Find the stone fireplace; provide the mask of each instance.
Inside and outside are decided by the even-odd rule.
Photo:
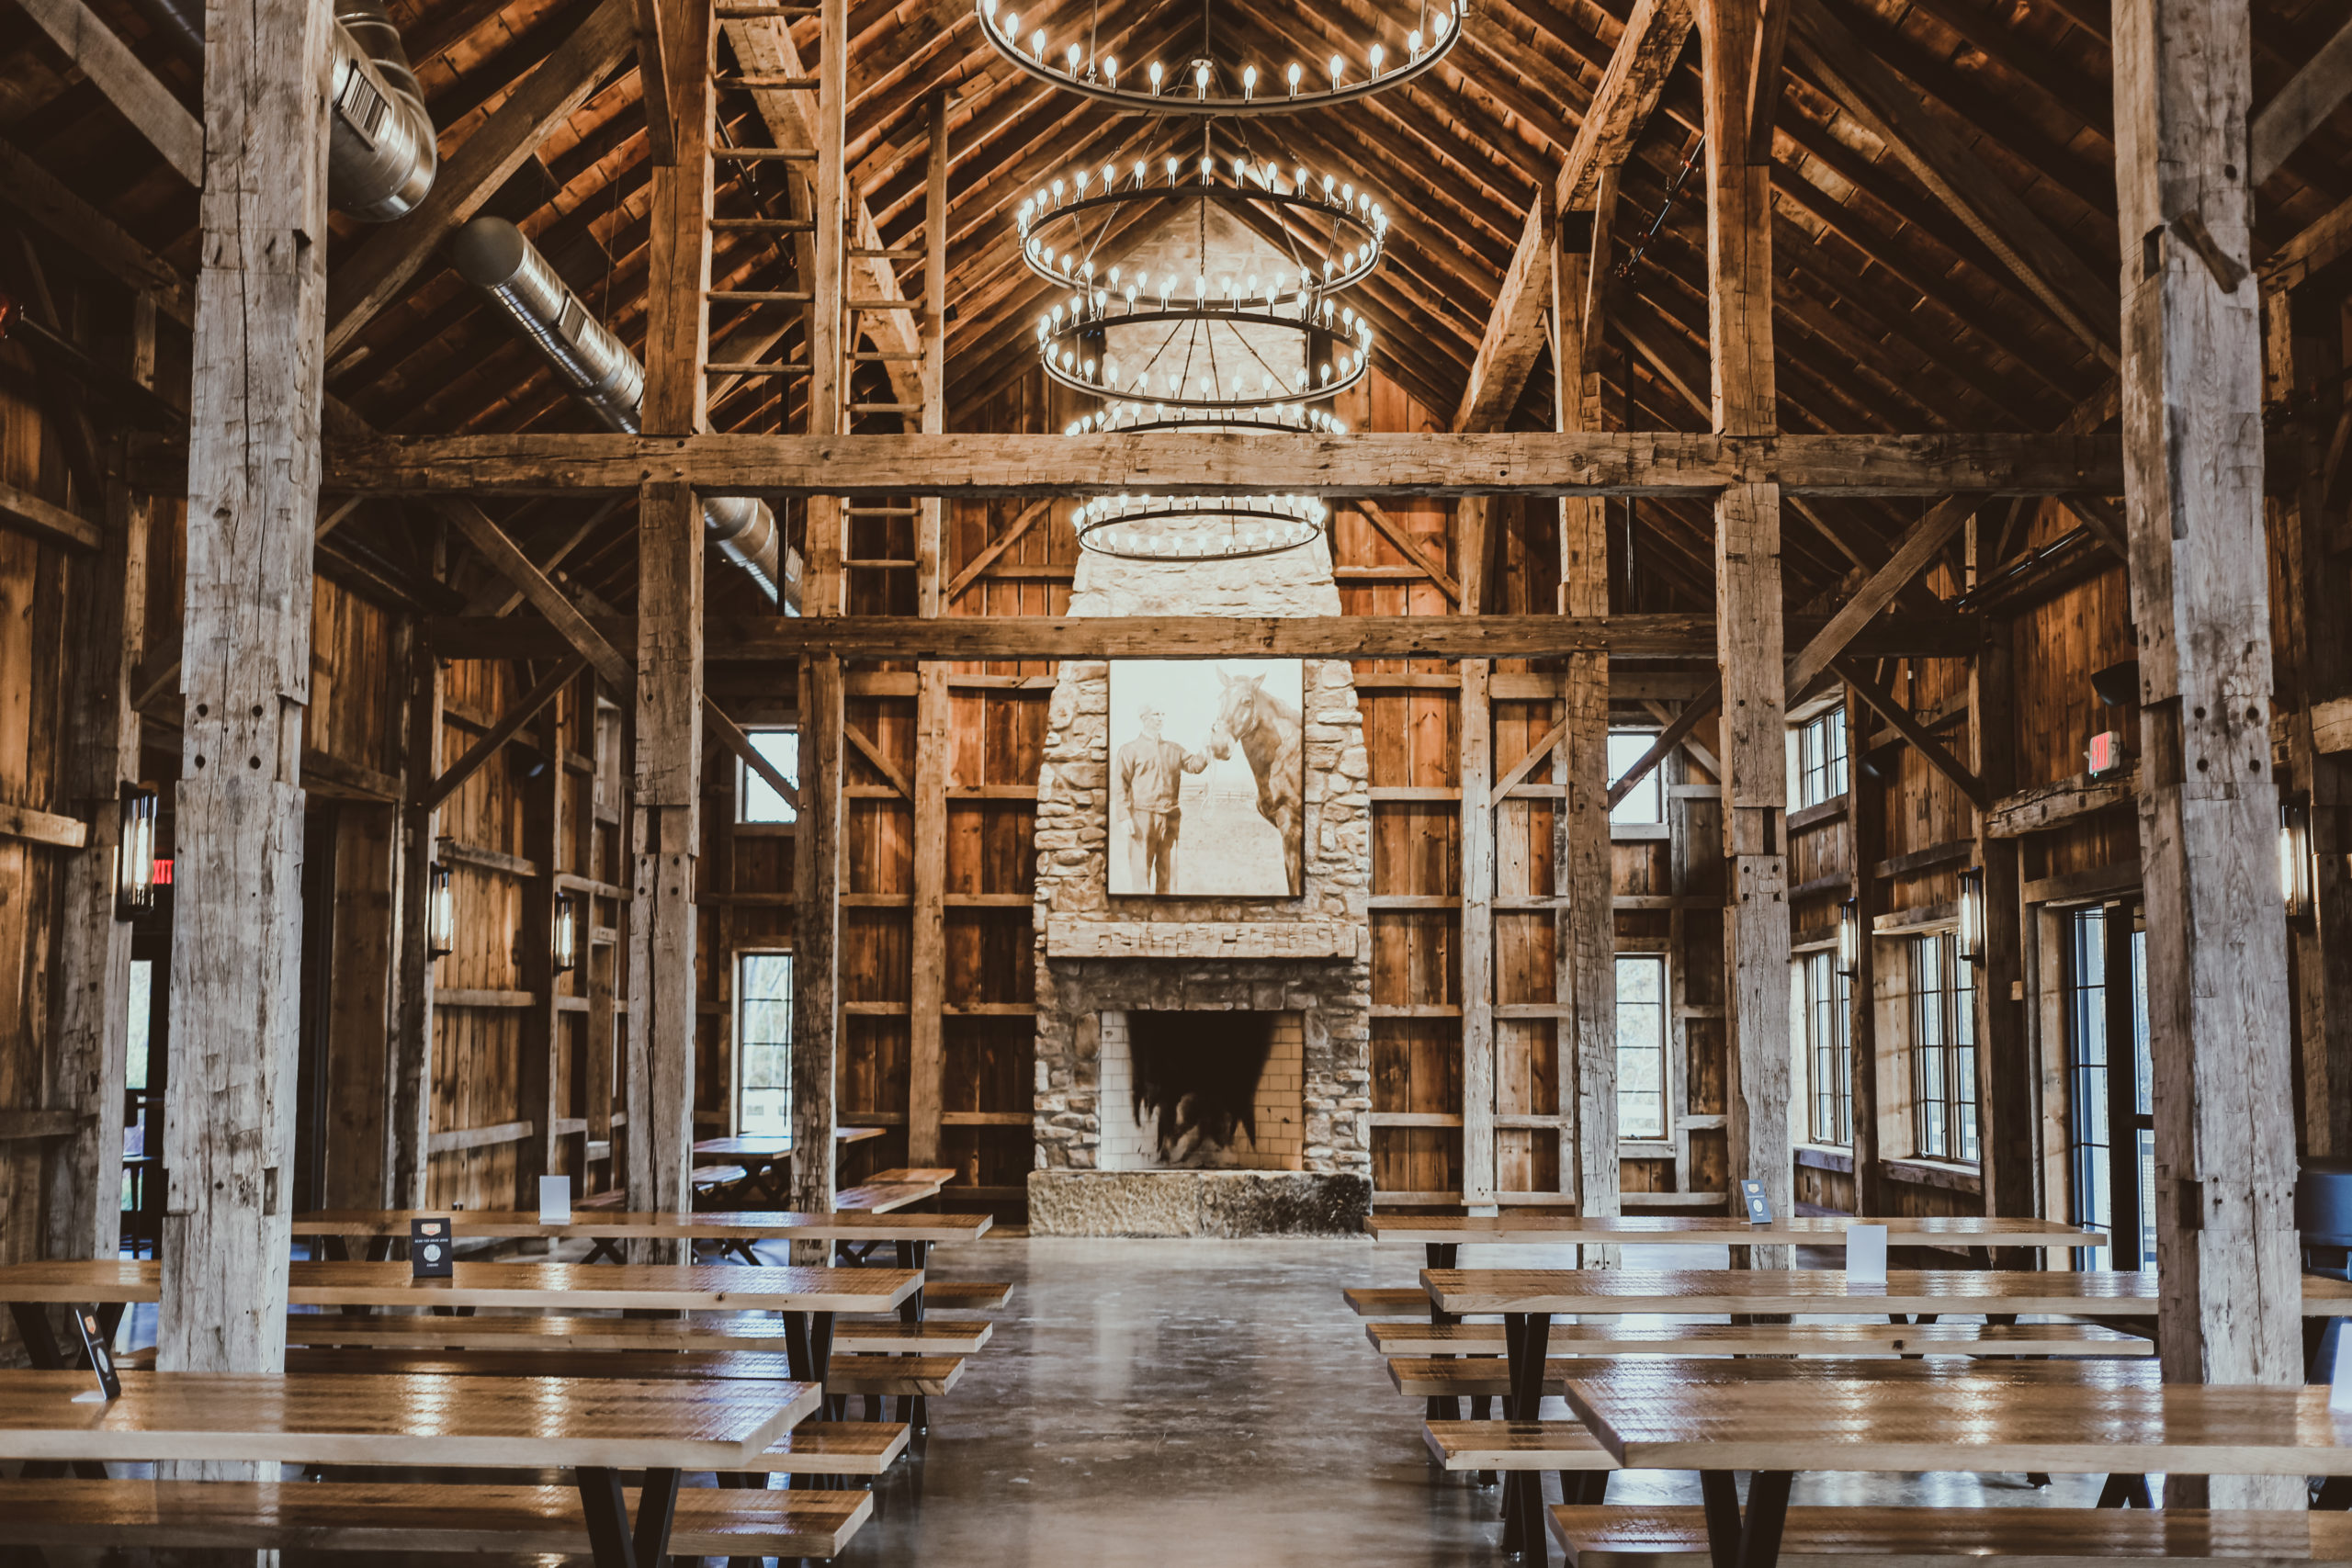
[[[1370,1201],[1370,958],[1365,909],[1370,883],[1368,765],[1350,666],[1345,660],[1306,660],[1304,675],[1304,888],[1299,897],[1127,897],[1110,895],[1109,664],[1065,660],[1050,707],[1037,806],[1035,1140],[1029,1216],[1036,1235],[1233,1235],[1358,1232]],[[1327,547],[1233,563],[1128,562],[1090,552],[1080,556],[1070,607],[1071,615],[1338,615],[1340,608]],[[1176,1054],[1177,1094],[1201,1100],[1201,1058],[1263,1021],[1267,1055],[1248,1089],[1246,1124],[1228,1138],[1200,1134],[1177,1105],[1155,1098],[1137,1124],[1137,1038]],[[1170,1111],[1176,1135],[1163,1145],[1161,1109]]]

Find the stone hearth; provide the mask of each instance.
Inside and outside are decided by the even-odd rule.
[[[1037,803],[1035,1168],[1030,1184],[1032,1229],[1038,1234],[1221,1236],[1357,1232],[1370,1199],[1369,769],[1349,663],[1307,660],[1304,678],[1305,803],[1303,895],[1295,898],[1143,898],[1109,894],[1109,664],[1065,660],[1051,705]],[[1133,1119],[1125,1088],[1102,1082],[1102,1021],[1136,1010],[1283,1012],[1297,1019],[1300,1132],[1291,1170],[1106,1169],[1105,1118]],[[1174,565],[1082,555],[1069,607],[1071,615],[1337,615],[1340,606],[1327,547],[1246,561]]]

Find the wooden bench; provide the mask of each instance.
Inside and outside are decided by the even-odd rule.
[[[938,1194],[941,1188],[955,1177],[955,1170],[948,1168],[901,1168],[876,1173],[865,1183],[835,1194],[833,1212],[888,1212]]]
[[[680,1320],[547,1315],[449,1316],[410,1314],[348,1317],[328,1314],[295,1313],[288,1314],[288,1345],[438,1349],[480,1348],[524,1350],[730,1350],[783,1352],[788,1348],[784,1320],[769,1315],[696,1315]],[[839,1319],[831,1344],[842,1352],[972,1354],[991,1338],[994,1325],[984,1319],[927,1318],[921,1322]]]
[[[1858,1359],[1825,1356],[1745,1360],[1728,1359],[1668,1360],[1656,1363],[1690,1381],[1731,1382],[1781,1382],[1858,1378],[1905,1382],[1963,1375],[1920,1359]],[[1419,1398],[1496,1397],[1509,1394],[1510,1375],[1508,1360],[1499,1357],[1439,1358],[1391,1357],[1385,1362],[1397,1392]],[[1972,1366],[1964,1375],[1987,1383],[2058,1383],[2078,1387],[2154,1386],[2158,1369],[2144,1359],[2110,1364],[2086,1362],[2080,1358],[1988,1361]],[[1555,1395],[1566,1382],[1608,1376],[1624,1362],[1589,1355],[1547,1358],[1542,1387]]]
[[[1487,1421],[1430,1421],[1424,1424],[1423,1438],[1443,1469],[1452,1472],[1532,1471],[1541,1472],[1608,1472],[1619,1468],[1617,1462],[1581,1423],[1574,1420],[1523,1422],[1495,1420]]]
[[[988,1310],[1004,1305],[1009,1300],[1013,1287],[1008,1282],[933,1280],[926,1279],[923,1294],[927,1307],[941,1307],[966,1310]],[[842,1326],[846,1326],[848,1320],[841,1320]]]
[[[2232,1562],[2352,1563],[2352,1516],[2334,1511],[2140,1510],[2034,1507],[1951,1508],[1846,1506],[1789,1508],[1778,1558],[1783,1568],[1899,1562],[1909,1568],[1940,1563],[1963,1568],[2003,1557],[2030,1558],[2036,1568],[2102,1568],[2120,1562],[2181,1560]],[[1566,1505],[1550,1509],[1551,1528],[1573,1568],[1712,1568],[1704,1510],[1701,1506]]]
[[[868,1396],[930,1397],[946,1394],[960,1381],[967,1363],[965,1358],[954,1356],[857,1354],[834,1354],[830,1360],[824,1383],[828,1395],[861,1394]]]
[[[803,1421],[762,1455],[748,1469],[769,1473],[876,1476],[885,1473],[909,1446],[910,1429],[906,1424],[872,1421]]]
[[[1343,1290],[1343,1296],[1350,1309],[1361,1317],[1418,1317],[1427,1322],[1431,1309],[1430,1299],[1426,1290],[1417,1287],[1352,1287]]]
[[[480,1552],[583,1555],[592,1551],[578,1491],[569,1486],[432,1485],[362,1483],[256,1483],[62,1479],[0,1481],[0,1511],[12,1546],[132,1549],[206,1548],[249,1551],[284,1549],[357,1551]],[[830,1557],[839,1554],[872,1511],[872,1494],[863,1490],[765,1490],[688,1486],[679,1489],[670,1551],[678,1557]],[[633,1489],[627,1497],[632,1518],[639,1502]]]
[[[1600,1323],[1555,1324],[1549,1331],[1549,1348],[1578,1356],[1625,1355],[2024,1355],[2089,1358],[2144,1358],[2155,1353],[2154,1341],[2098,1325],[2075,1323],[2002,1325],[1939,1324],[1698,1324],[1633,1326]],[[1447,1324],[1376,1322],[1366,1324],[1367,1338],[1383,1356],[1503,1355],[1506,1348],[1503,1325],[1486,1323]]]

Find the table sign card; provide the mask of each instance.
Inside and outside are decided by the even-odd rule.
[[[1773,1222],[1774,1217],[1770,1202],[1762,1182],[1758,1180],[1743,1180],[1739,1184],[1747,1219],[1753,1224],[1768,1224]]]
[[[1856,1224],[1846,1228],[1846,1278],[1849,1289],[1859,1288],[1883,1293],[1887,1282],[1888,1247],[1889,1228],[1883,1224]]]
[[[563,1175],[541,1176],[538,1179],[539,1207],[539,1224],[560,1225],[571,1224],[572,1220],[571,1177]]]
[[[448,1217],[412,1218],[410,1246],[413,1279],[453,1279],[452,1220]]]
[[[71,1310],[86,1358],[98,1381],[99,1388],[96,1400],[88,1395],[77,1396],[77,1400],[110,1402],[121,1394],[120,1382],[107,1344],[107,1333],[94,1309],[77,1306]]]

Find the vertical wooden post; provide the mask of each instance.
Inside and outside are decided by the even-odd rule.
[[[791,1196],[795,1210],[831,1213],[834,1196],[835,1070],[839,1028],[839,910],[842,870],[844,685],[841,660],[828,653],[803,659],[800,694],[800,798],[796,851],[796,918],[791,1105],[794,1144]]]
[[[1489,700],[1490,660],[1463,660],[1459,669],[1459,845],[1461,916],[1460,939],[1464,1200],[1475,1211],[1493,1211],[1498,1177],[1495,1130],[1494,946],[1493,901],[1496,884],[1496,841],[1492,801],[1492,728]]]
[[[696,1025],[696,890],[702,750],[704,531],[700,502],[689,484],[650,479],[640,486],[631,845],[634,886],[629,947],[627,1194],[631,1209],[681,1212],[690,1208]],[[648,347],[644,427],[650,434],[690,434],[706,427],[704,356],[709,271],[712,13],[700,0],[658,0],[663,10],[674,164],[656,163],[651,171],[653,228],[648,265]]]
[[[947,829],[946,793],[952,759],[951,695],[944,664],[924,660],[918,669],[913,814],[913,885],[908,1161],[917,1167],[940,1164],[944,1064],[944,906]]]
[[[1762,1180],[1778,1213],[1789,1212],[1793,1190],[1789,1035],[1790,935],[1784,836],[1786,778],[1780,491],[1776,484],[1727,486],[1715,506],[1718,654],[1723,683],[1724,826],[1731,882],[1726,917],[1727,1124],[1732,1179]],[[1702,0],[1700,14],[1709,209],[1708,258],[1713,422],[1719,434],[1770,435],[1777,418],[1771,320],[1770,135],[1759,152],[1751,137],[1752,65],[1764,31],[1757,0]]]
[[[1621,1211],[1618,1146],[1615,951],[1612,862],[1608,806],[1609,659],[1604,651],[1570,655],[1563,677],[1566,788],[1556,819],[1555,877],[1565,901],[1555,915],[1557,981],[1572,1005],[1560,1047],[1563,1071],[1573,1076],[1579,1214],[1615,1214]],[[1604,320],[1600,309],[1608,266],[1608,227],[1617,183],[1614,169],[1604,170],[1589,242],[1581,224],[1557,224],[1550,311],[1556,371],[1555,422],[1562,431],[1598,430],[1603,422],[1600,365]],[[1560,502],[1561,613],[1604,616],[1610,612],[1607,502],[1600,498],[1571,498]],[[1587,1260],[1598,1264],[1612,1255],[1588,1248]]]
[[[1973,815],[1976,864],[1983,875],[1983,960],[1975,983],[1975,1033],[1979,1061],[1977,1077],[1985,1213],[2030,1218],[2039,1213],[2037,1191],[2039,1128],[2034,1106],[2038,1067],[2027,1028],[2023,958],[2020,841],[1991,836],[1983,811]],[[1969,689],[1972,770],[1995,799],[2015,788],[2013,625],[1994,620],[1972,666]]]
[[[389,1207],[391,1043],[398,1033],[398,890],[401,815],[397,805],[347,804],[338,813],[332,992],[329,1000],[322,1207],[334,1208]],[[409,633],[404,626],[391,637],[392,671],[406,674]],[[395,710],[394,728],[405,723],[405,710]]]
[[[303,801],[299,772],[310,682],[313,534],[321,457],[330,10],[296,0],[259,0],[214,14],[205,88],[206,152],[193,350],[183,670],[183,773],[176,795],[171,1048],[164,1161],[172,1177],[163,1226],[158,1366],[164,1371],[271,1371],[282,1366],[292,1190],[293,1091],[299,1023]]]
[[[1850,1059],[1851,1145],[1856,1214],[1875,1217],[1888,1213],[1880,1154],[1875,984],[1875,942],[1871,933],[1879,905],[1878,886],[1871,869],[1884,847],[1883,787],[1863,776],[1860,764],[1876,716],[1849,686],[1845,698],[1849,754],[1849,800],[1852,866],[1850,888],[1859,929],[1854,974],[1848,979],[1848,1025]]]
[[[2148,933],[2148,1000],[2154,1076],[2160,1350],[2167,1381],[2250,1383],[2301,1381],[2300,1266],[2290,1206],[2295,1170],[2286,953],[2276,873],[2278,792],[2269,771],[2268,707],[2273,671],[2263,515],[2260,331],[2249,259],[2252,194],[2246,179],[2250,18],[2245,0],[2152,0],[2117,9],[2113,44],[2120,232],[2124,236],[2121,387],[2131,574],[2142,680],[2141,846]],[[2222,1506],[2301,1506],[2300,1477],[2211,1478],[2211,1502]],[[2199,1506],[2206,1485],[2178,1483],[2183,1506]]]
[[[63,896],[58,939],[57,1017],[46,1104],[78,1116],[74,1133],[51,1145],[45,1193],[45,1257],[70,1259],[112,1258],[119,1252],[122,1144],[129,1029],[130,926],[117,919],[116,884],[122,788],[139,783],[141,724],[130,686],[143,650],[151,501],[124,482],[119,452],[104,491],[109,534],[102,553],[74,569],[65,792],[72,810],[89,823],[89,840],[59,868]],[[154,296],[143,291],[134,298],[129,371],[142,386],[153,384]]]
[[[923,344],[922,434],[933,434],[944,433],[948,238],[948,95],[944,88],[933,92],[928,107],[929,138],[925,205]],[[934,617],[941,612],[944,500],[933,495],[919,502],[915,547],[918,615]]]
[[[2340,299],[2322,289],[2316,301],[2290,289],[2266,296],[2266,378],[2273,404],[2293,412],[2309,447],[2293,492],[2274,499],[2284,539],[2281,616],[2287,640],[2282,658],[2294,704],[2287,727],[2290,784],[2307,795],[2314,893],[2312,916],[2290,926],[2290,960],[2295,972],[2304,1149],[2316,1156],[2352,1153],[2352,880],[2346,855],[2352,851],[2352,757],[2317,750],[2311,710],[2313,697],[2343,691],[2352,671],[2352,631],[2331,588],[2324,449],[2343,410]]]
[[[397,999],[392,1049],[389,1055],[389,1156],[390,1197],[393,1207],[424,1207],[427,1203],[431,1085],[435,1029],[434,1010],[435,964],[430,951],[430,873],[438,840],[438,809],[421,810],[415,802],[442,768],[444,678],[441,666],[421,631],[412,635],[407,675],[403,777],[405,797],[398,828],[395,865]]]
[[[849,372],[843,294],[847,197],[844,154],[848,0],[820,0],[815,144],[813,277],[808,334],[811,372],[808,387],[808,434],[831,435],[842,434]],[[836,615],[843,613],[845,587],[842,501],[838,496],[811,496],[806,502],[804,614]]]
[[[577,682],[545,710],[539,719],[548,761],[537,801],[531,802],[526,830],[526,854],[540,870],[522,885],[518,964],[521,985],[536,998],[524,1018],[520,1045],[518,1099],[521,1113],[534,1123],[531,1135],[516,1150],[517,1204],[526,1209],[537,1208],[537,1178],[556,1172],[560,1163],[556,1125],[562,1097],[553,1068],[561,1026],[553,953],[554,912],[558,906],[558,879],[563,870],[567,791],[563,719]]]

